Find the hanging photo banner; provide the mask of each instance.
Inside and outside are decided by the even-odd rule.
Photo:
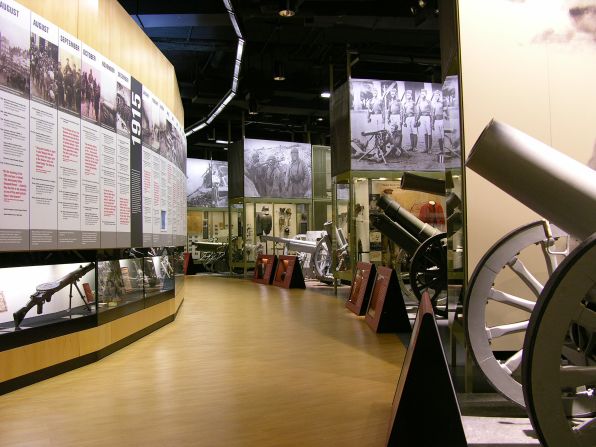
[[[30,54],[30,87],[31,91],[30,114],[30,136],[29,145],[30,177],[29,181],[30,189],[30,249],[35,250],[53,250],[58,248],[58,199],[57,176],[58,143],[57,122],[58,118],[57,105],[57,86],[59,54],[58,46],[59,36],[58,27],[35,14],[31,13]]]
[[[117,246],[117,209],[118,205],[117,192],[117,174],[118,170],[116,125],[117,121],[116,111],[117,95],[117,74],[115,65],[107,58],[101,55],[101,82],[99,112],[101,151],[101,178],[100,182],[101,198],[100,202],[101,220],[101,247],[108,248]]]
[[[244,139],[244,196],[249,197],[295,198],[312,198],[312,150],[310,144],[278,141],[251,139]]]
[[[2,190],[0,198],[0,214],[2,223],[0,230],[0,248],[4,250],[29,250],[29,108],[30,86],[29,68],[30,36],[30,12],[15,2],[5,1],[0,9],[0,54],[2,70],[0,70],[0,115],[1,119],[0,150],[0,183]]]
[[[80,85],[80,99],[78,108],[81,113],[81,219],[82,245],[86,248],[100,248],[100,239],[101,223],[100,218],[101,206],[100,202],[101,192],[100,182],[101,172],[102,139],[100,121],[101,77],[102,79],[101,57],[97,51],[82,43],[82,74],[75,72],[75,84]]]
[[[57,77],[58,135],[58,242],[60,247],[71,249],[83,248],[81,228],[81,139],[80,100],[77,100],[76,75],[81,66],[81,42],[61,29],[59,35],[59,63]],[[91,218],[85,223],[90,224]]]
[[[131,96],[131,75],[120,68],[116,68],[117,77],[116,90],[116,131],[117,153],[116,157],[117,171],[117,178],[116,182],[117,192],[117,238],[116,247],[131,247],[131,197],[130,188],[131,144],[130,140],[131,134],[132,113]]]
[[[365,79],[350,79],[350,88],[351,170],[398,170],[443,171],[445,156],[443,131],[441,125],[444,114],[442,98],[442,85],[430,83]]]

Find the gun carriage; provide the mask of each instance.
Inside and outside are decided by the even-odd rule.
[[[331,255],[332,251],[332,245],[330,236],[332,223],[327,221],[324,225],[324,229],[321,233],[321,238],[316,241],[312,241],[288,238],[284,238],[265,235],[260,236],[262,242],[270,241],[279,244],[284,244],[284,252],[293,251],[299,253],[299,256],[303,273],[307,278],[315,278],[324,283],[332,283],[334,279],[331,269],[332,261]],[[338,257],[337,271],[349,268],[349,261],[348,244],[340,228],[336,228],[337,246],[336,253]]]
[[[476,363],[499,392],[526,409],[543,446],[596,446],[596,287],[596,173],[586,166],[509,126],[492,121],[477,140],[467,162],[467,166],[548,220],[522,226],[505,236],[489,249],[474,271],[468,288],[464,312],[466,336]],[[501,336],[525,332],[523,348],[504,361],[497,361],[491,347],[491,342]],[[528,317],[515,322],[491,326],[487,323],[486,306],[495,301],[513,310],[524,310]],[[511,270],[530,292],[528,297],[507,293],[494,287],[497,276],[504,270]],[[539,247],[548,277],[545,283],[521,260],[520,252],[531,246]],[[575,249],[570,250],[569,237],[582,241]],[[587,211],[579,216],[578,209]]]

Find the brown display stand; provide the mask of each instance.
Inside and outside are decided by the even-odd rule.
[[[183,273],[186,275],[194,274],[194,272],[192,272],[193,266],[192,254],[188,252],[184,252]]]
[[[276,270],[277,260],[277,256],[273,255],[259,254],[256,260],[253,282],[269,285],[273,279],[273,274]]]
[[[393,402],[392,416],[387,437],[387,446],[436,446],[465,447],[467,443],[455,391],[441,342],[429,295],[424,291],[419,307],[412,336],[398,382]],[[438,415],[430,420],[425,415]]]
[[[374,264],[363,262],[358,262],[356,268],[356,272],[352,281],[352,285],[349,296],[344,306],[357,315],[361,316],[365,315],[374,285],[376,273],[376,267]]]
[[[285,288],[306,288],[300,264],[296,256],[279,255],[277,265],[273,281],[273,285]]]
[[[376,332],[410,332],[411,328],[397,276],[393,269],[386,267],[378,267],[376,278],[370,301],[365,317],[366,323]]]

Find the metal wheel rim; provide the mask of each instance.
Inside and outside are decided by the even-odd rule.
[[[492,386],[501,394],[520,406],[525,407],[521,382],[512,375],[521,365],[523,350],[518,351],[503,363],[497,360],[491,347],[491,340],[496,337],[498,332],[495,328],[488,328],[486,320],[486,309],[491,298],[498,301],[496,296],[491,297],[491,292],[495,290],[493,285],[497,276],[520,251],[535,244],[547,239],[545,232],[544,221],[536,221],[515,230],[506,235],[493,245],[479,262],[470,280],[464,306],[464,321],[466,338],[475,362]],[[527,325],[527,320],[512,323],[509,328],[504,328],[505,334],[509,331],[522,332]],[[531,312],[535,304],[521,297],[520,305],[513,307]],[[564,236],[564,232],[551,225],[552,236],[556,238]],[[534,295],[538,300],[539,292]]]
[[[596,362],[592,361],[588,366],[562,366],[560,360],[564,342],[571,323],[576,323],[592,332],[596,332],[596,290],[596,232],[572,252],[546,284],[541,299],[531,317],[524,345],[523,374],[524,396],[531,422],[544,446],[573,446],[584,447],[596,445],[596,420],[593,415],[596,410]],[[580,419],[570,419],[566,415],[562,397],[562,384],[580,391],[582,385],[591,391],[591,398],[586,401],[592,413],[591,417]],[[590,358],[595,358],[593,349]]]

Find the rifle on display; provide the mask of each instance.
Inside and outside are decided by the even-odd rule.
[[[15,324],[15,328],[18,328],[28,312],[35,306],[37,306],[37,314],[43,313],[43,306],[45,302],[50,302],[53,295],[65,287],[70,285],[70,298],[72,298],[72,286],[75,286],[88,310],[91,310],[79,288],[77,283],[85,274],[94,269],[95,263],[89,263],[88,265],[80,267],[55,281],[40,284],[36,288],[36,292],[30,296],[28,303],[24,307],[13,313],[13,317]]]

